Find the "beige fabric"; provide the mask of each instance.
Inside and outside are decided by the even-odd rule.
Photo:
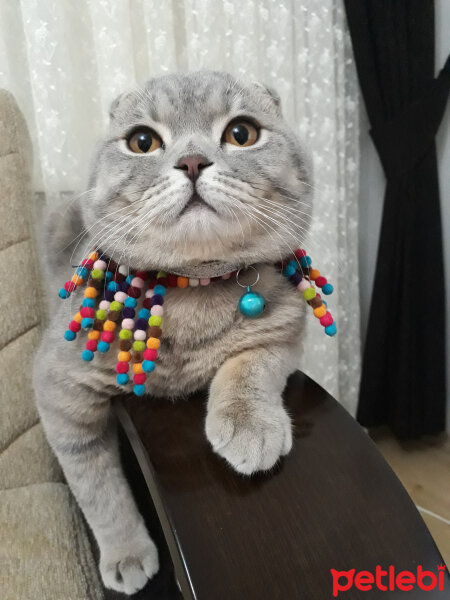
[[[0,452],[4,451],[14,440],[38,421],[38,415],[33,400],[33,394],[31,382],[31,378],[27,372],[30,367],[34,350],[38,344],[40,332],[38,327],[35,327],[8,344],[0,350]],[[4,254],[0,251],[0,261]],[[0,477],[0,487],[2,487],[2,482]]]
[[[39,268],[36,258],[35,242],[32,235],[32,198],[29,175],[31,150],[25,123],[11,95],[0,89],[0,377],[0,597],[10,600],[101,600],[103,593],[80,512],[63,479],[61,470],[45,438],[34,403],[31,379],[32,359],[39,340],[42,311]]]
[[[41,483],[1,492],[0,515],[0,530],[5,541],[0,550],[0,587],[2,598],[14,600],[63,600],[102,599],[97,572],[91,560],[89,560],[90,550],[78,509],[66,485],[54,483]]]
[[[9,489],[38,483],[51,482],[63,482],[63,477],[61,469],[46,440],[44,432],[40,423],[35,424],[10,444],[7,449],[0,456],[0,481],[3,489]]]

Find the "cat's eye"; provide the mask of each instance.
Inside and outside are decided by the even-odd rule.
[[[223,137],[223,141],[230,144],[241,147],[245,147],[252,146],[258,140],[259,132],[258,128],[252,123],[246,120],[241,120],[239,121],[235,121],[229,124],[225,130]]]
[[[135,153],[149,153],[156,150],[162,146],[162,141],[158,134],[148,127],[140,127],[139,129],[135,129],[127,139],[128,148]]]

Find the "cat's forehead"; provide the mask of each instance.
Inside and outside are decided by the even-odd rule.
[[[122,123],[149,119],[155,122],[164,124],[174,132],[181,131],[187,128],[201,128],[212,126],[216,121],[243,114],[256,115],[267,110],[269,104],[266,95],[255,86],[248,86],[226,73],[202,71],[190,74],[170,75],[151,80],[141,88],[129,94],[125,108],[120,116]]]

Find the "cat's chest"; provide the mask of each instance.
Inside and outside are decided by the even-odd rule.
[[[168,289],[164,300],[163,335],[168,347],[175,347],[180,349],[184,347],[192,349],[202,346],[221,337],[235,327],[238,316],[238,303],[241,290],[234,284],[211,283],[208,288],[184,289]]]

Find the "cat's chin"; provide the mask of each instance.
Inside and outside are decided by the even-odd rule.
[[[188,201],[180,213],[180,218],[189,213],[195,212],[195,214],[199,214],[199,211],[211,211],[215,213],[217,212],[213,207],[202,198],[198,193],[194,193]]]

